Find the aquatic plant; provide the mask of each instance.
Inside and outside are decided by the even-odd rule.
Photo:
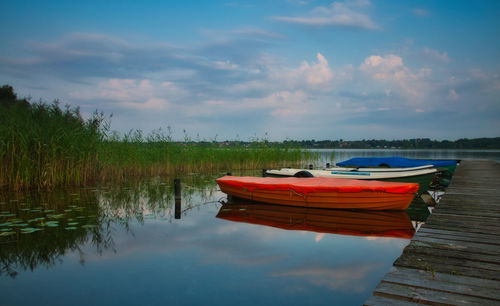
[[[253,139],[248,142],[235,141],[227,142],[193,140],[184,132],[184,141],[173,141],[170,127],[166,131],[156,130],[145,136],[141,130],[132,130],[122,136],[109,132],[110,120],[102,113],[95,112],[89,119],[83,119],[78,108],[67,106],[61,109],[59,101],[49,104],[43,102],[31,103],[26,99],[18,99],[11,86],[5,85],[0,88],[0,163],[0,188],[18,190],[27,188],[48,189],[58,186],[85,186],[97,181],[116,180],[132,177],[140,177],[162,175],[174,175],[178,173],[211,173],[244,169],[258,169],[282,166],[294,166],[306,159],[311,158],[312,154],[286,144],[271,143],[264,139]]]

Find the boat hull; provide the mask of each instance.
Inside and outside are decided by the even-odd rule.
[[[372,181],[370,182],[361,182],[353,180],[322,178],[258,178],[266,183],[261,185],[250,184],[245,185],[245,179],[251,179],[253,178],[227,176],[216,180],[222,192],[235,197],[266,203],[299,207],[310,207],[319,208],[342,209],[383,210],[406,210],[411,203],[415,195],[418,188],[417,184],[379,182]],[[306,182],[313,185],[315,181],[333,184],[331,188],[318,188],[315,190],[305,190],[299,187],[294,187],[293,182],[301,183]],[[344,189],[335,187],[334,184],[346,184],[346,182],[353,182],[357,186],[369,186],[374,188],[358,188],[356,191],[350,192]],[[383,191],[382,188],[375,188],[377,186],[410,186],[409,190],[400,193]]]

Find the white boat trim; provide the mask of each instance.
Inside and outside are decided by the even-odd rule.
[[[293,176],[297,173],[301,171],[306,171],[315,177],[327,177],[338,178],[355,179],[362,180],[367,179],[371,180],[384,179],[411,177],[430,174],[435,174],[438,170],[434,168],[430,169],[425,169],[409,171],[387,172],[354,171],[343,171],[331,170],[335,168],[328,170],[315,170],[301,169],[287,168],[283,168],[279,170],[267,170],[266,173],[268,174],[282,176]]]

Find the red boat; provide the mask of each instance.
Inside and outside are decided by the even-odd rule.
[[[319,177],[305,178],[292,177],[288,178],[224,176],[216,180],[222,192],[235,197],[266,203],[294,206],[322,208],[346,209],[381,210],[406,210],[411,203],[419,187],[417,183],[407,183],[355,180]]]

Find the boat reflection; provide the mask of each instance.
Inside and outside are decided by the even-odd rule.
[[[222,205],[216,217],[222,219],[238,222],[263,225],[288,230],[298,230],[356,236],[389,237],[411,239],[415,232],[413,225],[407,213],[403,211],[373,211],[351,210],[339,210],[315,208],[297,207],[266,204],[242,199],[234,198],[232,200]]]

